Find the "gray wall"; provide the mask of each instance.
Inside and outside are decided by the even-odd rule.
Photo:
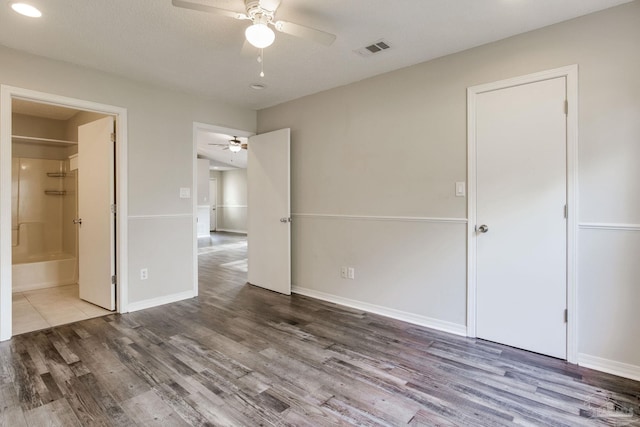
[[[194,276],[192,246],[192,199],[178,198],[180,187],[192,187],[193,171],[192,127],[194,121],[251,130],[256,128],[256,112],[249,110],[115,76],[97,71],[0,47],[0,83],[49,93],[128,108],[128,169],[129,243],[128,252],[129,274],[129,304],[184,293],[193,289]],[[144,281],[139,280],[139,268],[149,268],[149,279]]]
[[[218,200],[217,213],[218,211],[217,225],[219,231],[231,231],[235,232],[246,233],[247,229],[247,169],[235,169],[237,170],[223,171],[219,173],[218,184]]]
[[[579,64],[579,169],[578,314],[580,360],[596,361],[640,374],[640,326],[636,309],[640,296],[640,267],[637,259],[640,247],[640,57],[637,44],[640,39],[640,1],[625,5],[276,106],[258,112],[259,133],[289,127],[292,131],[293,282],[296,287],[335,299],[379,306],[446,328],[462,330],[466,321],[466,225],[455,220],[466,217],[466,199],[454,197],[454,182],[466,180],[466,87],[572,64]],[[339,277],[342,264],[356,267],[356,279],[348,282]],[[604,226],[593,230],[593,222]]]

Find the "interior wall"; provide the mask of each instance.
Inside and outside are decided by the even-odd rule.
[[[220,202],[217,207],[218,231],[225,231],[243,233],[247,233],[247,213],[248,209],[247,202],[247,169],[236,169],[234,170],[224,171],[220,172],[218,198]]]
[[[62,120],[57,120],[14,113],[12,116],[12,135],[62,140],[66,140],[66,122]],[[12,157],[25,157],[37,159],[64,160],[66,157],[66,152],[59,147],[36,144],[29,142],[14,141],[12,144]]]
[[[128,115],[128,218],[120,218],[128,222],[129,239],[128,254],[128,299],[130,307],[144,307],[192,295],[194,282],[193,227],[194,217],[192,199],[179,198],[180,188],[191,188],[193,184],[193,122],[222,124],[229,127],[255,131],[257,112],[193,95],[131,80],[95,70],[28,54],[0,46],[0,83],[13,86],[126,108]],[[140,280],[140,268],[148,268],[148,280]]]
[[[579,361],[599,361],[601,369],[615,367],[640,375],[640,324],[632,302],[639,301],[637,250],[640,244],[640,56],[636,53],[640,32],[640,1],[621,6],[269,108],[258,112],[259,133],[291,127],[294,291],[365,305],[448,330],[463,332],[466,320],[466,198],[454,197],[455,181],[466,181],[466,89],[472,86],[572,64],[579,64],[579,157],[578,314]],[[340,266],[355,266],[355,280],[340,279]]]

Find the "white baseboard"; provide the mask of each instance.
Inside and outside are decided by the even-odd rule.
[[[628,364],[581,353],[578,356],[578,365],[588,368],[608,373],[633,380],[640,381],[640,366]]]
[[[128,312],[132,312],[150,308],[191,298],[195,297],[197,295],[192,290],[183,292],[159,297],[141,301],[135,302],[129,302],[127,309]]]
[[[242,230],[228,229],[218,228],[216,231],[226,232],[242,234],[247,234],[247,232],[246,230]]]
[[[386,307],[346,298],[302,287],[293,286],[291,292],[325,301],[334,303],[384,316],[441,331],[463,336],[467,335],[466,326],[423,316]]]

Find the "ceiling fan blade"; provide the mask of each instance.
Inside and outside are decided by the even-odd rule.
[[[175,7],[183,8],[197,11],[215,14],[229,17],[240,20],[249,19],[249,18],[246,14],[232,11],[211,6],[200,3],[183,0],[172,0],[172,5]]]
[[[259,0],[259,6],[266,11],[275,12],[279,6],[281,2],[281,0]]]
[[[278,31],[298,37],[311,40],[327,46],[329,46],[336,40],[336,35],[301,25],[284,21],[277,21],[274,25]]]

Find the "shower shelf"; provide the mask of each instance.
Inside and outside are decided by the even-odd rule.
[[[46,190],[44,191],[45,195],[51,195],[62,196],[66,195],[66,191],[52,190]]]
[[[47,176],[49,177],[58,178],[63,178],[67,176],[67,174],[63,172],[47,172]]]

